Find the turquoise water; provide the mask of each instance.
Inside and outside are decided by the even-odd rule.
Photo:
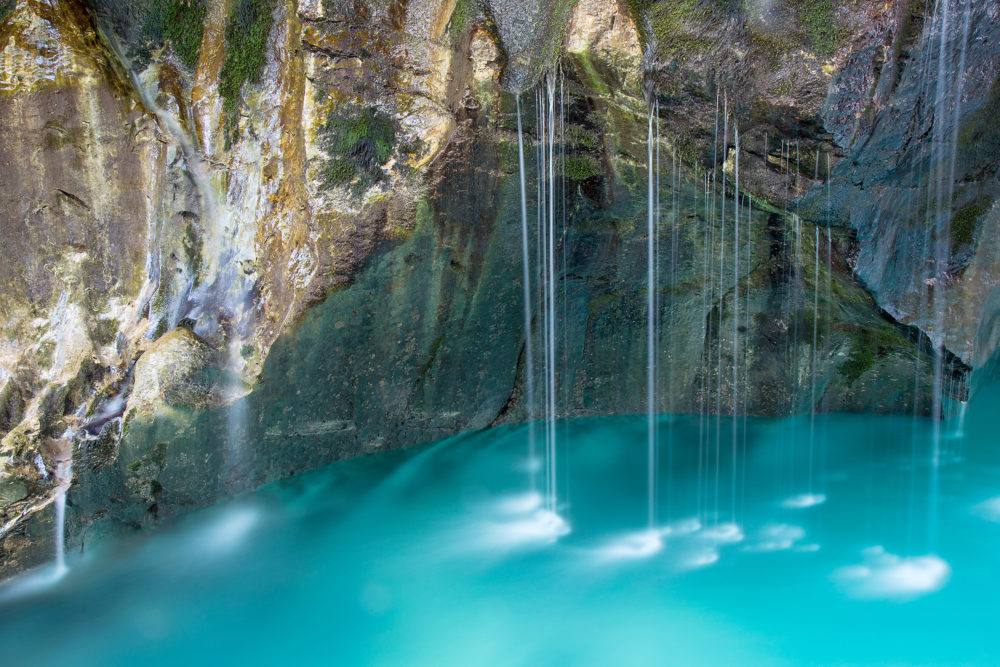
[[[809,418],[748,421],[733,477],[730,421],[722,419],[718,460],[713,429],[699,458],[700,417],[660,418],[659,525],[647,528],[646,417],[570,421],[560,427],[557,516],[545,513],[532,485],[525,427],[496,429],[418,448],[343,462],[269,487],[231,503],[194,514],[157,532],[69,558],[70,573],[56,584],[40,585],[37,572],[0,589],[0,645],[7,665],[119,665],[247,664],[436,665],[634,665],[999,664],[994,604],[1000,590],[996,567],[1000,536],[1000,462],[988,424],[971,418],[960,438],[954,420],[942,427],[940,467],[930,466],[934,445],[930,423],[890,417],[818,416],[809,476]]]

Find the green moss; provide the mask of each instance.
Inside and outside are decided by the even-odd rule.
[[[130,426],[133,420],[138,413],[137,408],[131,408],[125,416],[122,423],[122,438],[125,438],[128,432]]]
[[[775,35],[765,30],[754,30],[752,26],[749,31],[747,41],[752,53],[768,63],[774,65],[780,64],[782,58],[797,47],[794,41],[782,36]]]
[[[993,83],[987,98],[981,107],[964,120],[959,132],[959,148],[966,164],[983,165],[979,172],[966,174],[966,178],[982,178],[988,173],[996,173],[1000,164],[996,158],[1000,153],[1000,76]]]
[[[639,33],[640,38],[643,42],[647,42],[649,38],[646,28],[647,23],[645,19],[648,11],[655,5],[655,0],[620,0],[633,19]]]
[[[450,33],[454,39],[459,38],[464,32],[468,24],[478,16],[479,10],[478,2],[475,0],[457,0],[450,22]]]
[[[382,167],[391,157],[396,140],[395,129],[392,118],[372,107],[357,111],[332,111],[328,116],[321,133],[323,147],[331,158],[324,167],[322,175],[324,188],[331,188],[357,180],[357,188],[362,191],[382,178]]]
[[[579,78],[587,84],[590,90],[599,95],[603,96],[612,94],[612,90],[598,69],[589,52],[585,51],[569,55],[569,61],[578,64],[579,70]]]
[[[186,67],[193,70],[197,67],[203,35],[205,17],[207,10],[204,0],[154,0],[150,6],[143,29],[143,35],[153,43],[168,43]]]
[[[817,54],[823,56],[830,56],[836,51],[842,41],[842,34],[836,22],[834,0],[795,0],[791,3],[796,13],[797,21],[803,30],[807,45]]]
[[[4,20],[15,10],[16,6],[16,0],[0,0],[0,21]]]
[[[840,366],[839,372],[851,382],[855,381],[874,366],[876,359],[886,357],[894,351],[908,345],[906,339],[896,330],[889,328],[880,329],[854,329],[851,333],[851,347],[849,353],[848,360]]]
[[[152,335],[152,339],[156,340],[164,335],[168,330],[168,323],[166,318],[161,318],[158,322],[156,327]]]
[[[585,156],[569,156],[565,158],[563,166],[563,172],[566,177],[572,180],[583,181],[599,175],[602,171],[596,161],[592,158]]]
[[[848,360],[840,366],[839,371],[843,375],[851,382],[858,379],[874,365],[875,358],[870,349],[862,346],[852,345]]]
[[[241,92],[244,83],[255,84],[260,81],[266,62],[267,41],[272,27],[276,0],[239,0],[229,15],[225,29],[226,56],[220,73],[219,88],[226,116],[227,132],[227,143],[234,139]]]
[[[955,214],[950,225],[951,244],[953,249],[958,249],[971,243],[974,238],[977,222],[989,209],[992,205],[992,200],[988,197],[982,197],[961,207]]]
[[[110,345],[114,340],[117,334],[119,326],[118,320],[111,318],[107,319],[99,319],[96,323],[92,335],[94,340],[98,345],[103,346]]]
[[[582,125],[571,125],[566,125],[566,137],[568,141],[579,147],[591,150],[595,150],[600,148],[600,144],[599,137]]]
[[[672,2],[661,2],[654,6],[649,14],[652,35],[660,49],[669,54],[697,52],[706,50],[711,47],[710,43],[685,34],[685,24],[700,22],[710,18],[711,8],[696,0],[676,0]]]
[[[500,141],[498,147],[499,157],[502,170],[506,173],[517,173],[519,170],[519,153],[517,143],[512,141]]]
[[[795,321],[792,327],[793,331],[797,334],[797,342],[806,345],[811,345],[813,341],[813,337],[814,329],[817,337],[816,342],[819,347],[823,345],[828,327],[826,319],[820,314],[818,318],[811,308],[803,308],[796,311],[793,316]]]

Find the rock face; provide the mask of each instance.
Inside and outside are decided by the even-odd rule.
[[[825,106],[824,117],[848,156],[834,169],[830,217],[857,230],[860,247],[856,272],[882,305],[899,320],[916,325],[967,362],[987,357],[996,348],[978,349],[974,342],[984,314],[984,304],[1000,279],[996,242],[1000,210],[994,203],[1000,196],[996,157],[1000,141],[996,112],[1000,107],[1000,57],[994,45],[1000,37],[1000,8],[995,4],[953,0],[928,17],[907,13],[872,37],[867,50],[890,54],[884,61],[862,52],[839,76]],[[857,89],[871,92],[858,98]],[[846,116],[856,108],[854,120]]]
[[[966,246],[953,245],[945,320],[905,305],[921,302],[927,267],[911,260],[927,230],[906,178],[939,164],[926,92],[937,19],[900,3],[779,1],[734,10],[713,2],[580,0],[549,3],[457,0],[17,1],[0,19],[0,218],[12,258],[1,267],[0,382],[0,576],[45,560],[57,461],[45,442],[72,437],[74,481],[68,497],[69,546],[82,545],[330,461],[528,418],[516,94],[520,93],[532,240],[539,202],[537,84],[550,72],[562,117],[558,127],[557,360],[558,412],[568,416],[645,411],[649,100],[658,104],[660,395],[661,410],[774,415],[821,410],[931,411],[934,348],[944,341],[947,395],[964,399],[966,367],[1000,337],[981,315],[993,284],[989,228],[996,167],[990,153],[995,7],[972,8],[964,66],[963,105],[949,108],[961,127],[952,229],[973,229]]]

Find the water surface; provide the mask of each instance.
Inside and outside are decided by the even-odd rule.
[[[67,558],[70,572],[55,585],[37,586],[38,572],[0,588],[0,643],[6,664],[114,665],[283,664],[301,660],[344,665],[573,665],[998,664],[1000,655],[993,604],[1000,592],[995,563],[1000,544],[1000,466],[988,425],[971,420],[962,438],[954,421],[942,429],[940,467],[930,465],[935,444],[930,422],[891,417],[819,416],[809,475],[809,418],[748,421],[745,441],[741,424],[734,478],[730,422],[722,419],[717,458],[715,432],[702,432],[699,416],[660,417],[657,525],[647,524],[646,417],[582,419],[561,425],[556,513],[532,487],[545,479],[529,459],[527,427],[502,428],[421,447],[342,462],[271,486],[220,507],[197,513],[151,534]]]

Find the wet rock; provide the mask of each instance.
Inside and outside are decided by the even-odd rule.
[[[186,329],[181,328],[170,331],[152,343],[136,364],[133,388],[127,403],[126,415],[134,410],[141,414],[150,414],[160,406],[195,408],[206,405],[212,382],[208,370],[212,357],[212,350],[194,334]]]
[[[23,499],[28,495],[28,488],[24,481],[8,475],[0,475],[0,506],[7,505]]]

